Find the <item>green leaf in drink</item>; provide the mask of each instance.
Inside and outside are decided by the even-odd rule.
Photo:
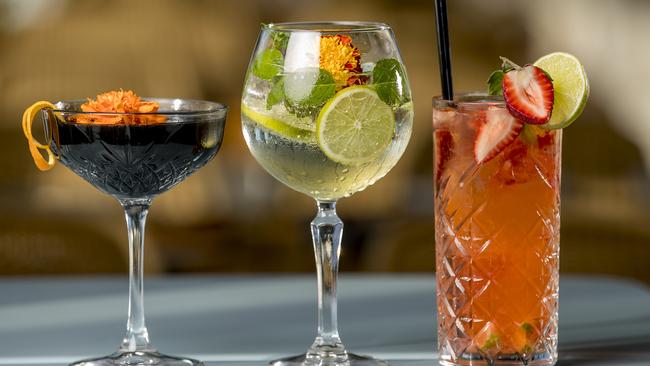
[[[372,73],[372,84],[380,99],[385,103],[394,108],[406,101],[407,97],[405,94],[408,88],[404,71],[399,61],[395,59],[382,59],[377,62],[374,67]]]
[[[277,50],[285,50],[288,44],[289,38],[289,34],[284,32],[273,32],[272,34],[271,32],[272,42],[272,48],[276,49]]]
[[[270,48],[265,50],[255,59],[252,71],[254,75],[262,79],[270,80],[280,73],[282,69],[284,61],[282,53],[278,50],[274,48]]]
[[[523,330],[528,335],[532,334],[534,330],[533,326],[529,323],[525,322],[521,324],[522,331]]]
[[[285,105],[287,109],[299,117],[304,117],[318,112],[323,105],[336,94],[336,86],[335,81],[331,73],[322,69],[317,70],[308,70],[287,74],[284,81]],[[315,82],[314,80],[314,72],[318,72]],[[306,92],[310,92],[307,97],[302,97]]]
[[[267,97],[266,108],[270,110],[273,106],[280,103],[284,101],[285,97],[284,88],[284,78],[279,75],[272,78],[272,84],[271,89]]]
[[[498,346],[499,342],[499,337],[496,333],[492,333],[485,342],[480,348],[485,351],[494,348]]]

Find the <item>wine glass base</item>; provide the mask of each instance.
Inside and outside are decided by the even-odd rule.
[[[71,364],[68,366],[205,366],[201,361],[191,359],[165,355],[159,353],[155,351],[150,351],[142,352],[118,352],[108,356],[99,358],[82,360]]]
[[[308,358],[306,354],[275,360],[269,363],[270,366],[390,366],[388,362],[367,356],[358,355],[350,353],[347,353],[347,357],[341,358],[342,357],[330,358],[318,358],[310,357]]]

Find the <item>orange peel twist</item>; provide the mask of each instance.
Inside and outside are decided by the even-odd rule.
[[[25,136],[28,142],[29,149],[35,164],[39,170],[44,171],[50,170],[54,166],[56,161],[55,156],[49,145],[40,143],[32,134],[32,127],[33,121],[37,114],[43,109],[57,109],[52,103],[45,101],[38,101],[27,108],[23,114],[22,121],[22,128]],[[47,156],[47,161],[41,153],[41,149]]]

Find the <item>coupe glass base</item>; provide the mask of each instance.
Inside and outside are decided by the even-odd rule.
[[[346,353],[342,356],[324,357],[313,356],[306,354],[290,357],[272,361],[268,364],[272,366],[389,366],[388,362],[367,356],[357,355],[350,353]]]
[[[155,366],[205,366],[201,361],[191,359],[165,355],[159,353],[155,351],[149,351],[147,352],[119,352],[105,357],[83,360],[70,364],[70,366]]]

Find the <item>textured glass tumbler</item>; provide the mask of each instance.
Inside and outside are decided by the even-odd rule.
[[[433,101],[436,250],[436,274],[439,362],[444,365],[553,365],[557,359],[557,339],[561,153],[562,130],[549,131],[527,125],[514,141],[490,159],[478,162],[473,152],[478,131],[484,127],[486,113],[505,108],[502,98],[482,95],[461,95],[454,102],[438,99]]]

